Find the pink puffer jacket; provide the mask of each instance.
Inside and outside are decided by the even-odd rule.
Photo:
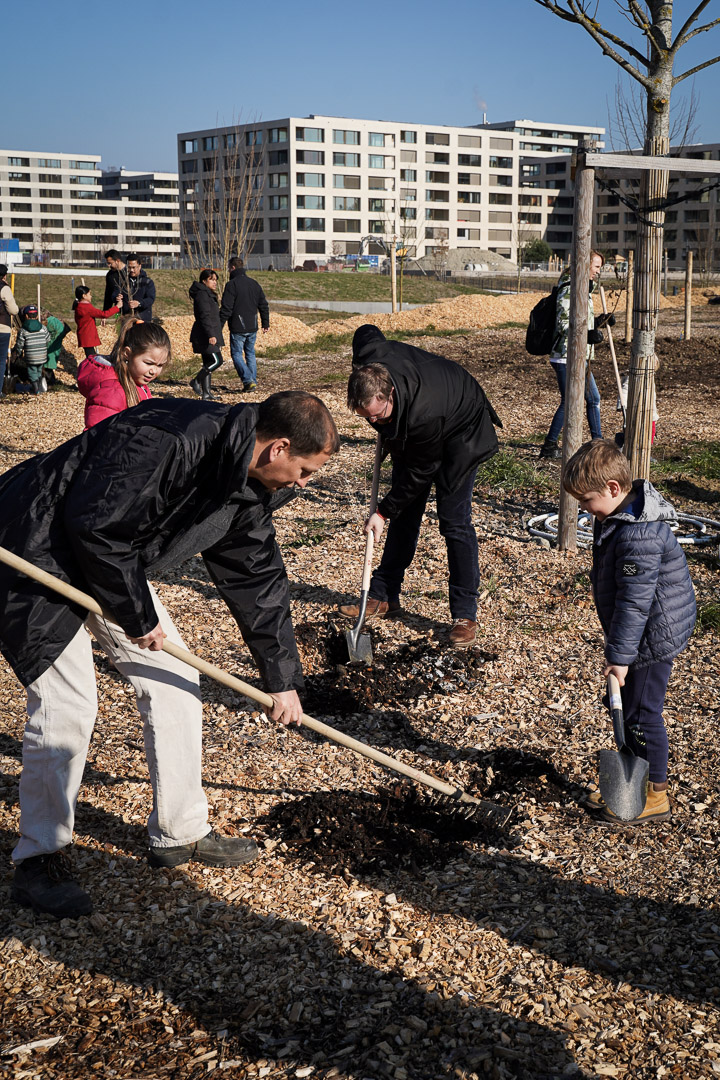
[[[87,358],[80,364],[77,377],[79,390],[86,400],[84,420],[86,429],[95,425],[106,418],[124,410],[128,407],[124,390],[110,361],[102,356],[96,355]],[[152,397],[149,387],[137,385],[137,391],[141,401]]]

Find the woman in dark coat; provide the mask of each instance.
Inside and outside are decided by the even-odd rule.
[[[193,312],[195,320],[190,335],[190,342],[195,352],[201,355],[202,367],[190,383],[191,388],[204,399],[212,398],[211,385],[211,374],[221,366],[223,362],[221,349],[224,344],[217,293],[218,287],[218,277],[215,269],[203,269],[200,274],[198,282],[193,282],[189,290],[189,295],[193,302]]]

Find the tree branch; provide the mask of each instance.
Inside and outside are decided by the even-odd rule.
[[[688,33],[681,43],[683,45],[694,37],[701,33],[708,31],[719,24],[720,24],[720,17],[708,24],[698,27],[690,33]]]
[[[572,22],[583,27],[586,31],[600,46],[603,53],[611,58],[634,78],[649,90],[651,86],[650,80],[607,42],[611,42],[618,46],[644,66],[648,67],[648,59],[631,45],[618,36],[603,28],[588,16],[576,0],[566,0],[571,10],[567,12],[552,0],[534,0],[539,4],[566,21]]]
[[[699,71],[712,65],[720,61],[720,56],[716,57],[698,65],[673,79],[673,87],[685,79],[695,74]]]
[[[642,32],[651,43],[657,52],[664,50],[666,46],[658,42],[654,31],[655,29],[640,6],[638,0],[628,0],[628,9],[633,16],[635,23]]]
[[[702,12],[708,5],[711,0],[702,0],[688,17],[676,36],[675,40],[671,47],[671,53],[676,54],[678,50],[688,39],[686,36],[691,26],[695,23]]]

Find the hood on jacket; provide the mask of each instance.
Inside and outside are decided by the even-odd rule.
[[[22,326],[24,330],[31,333],[36,332],[42,329],[42,323],[37,319],[28,319],[23,322]]]
[[[194,281],[189,288],[189,297],[194,300],[196,296],[202,292],[207,293],[212,296],[217,304],[218,300],[217,294],[207,286],[205,282]]]
[[[376,342],[382,342],[386,341],[385,336],[379,328],[373,324],[365,324],[357,328],[354,334],[352,344],[352,363],[355,365],[368,362],[361,355],[366,348]]]
[[[620,520],[633,522],[642,521],[677,521],[677,513],[675,509],[651,483],[646,480],[638,479],[633,482],[633,503],[624,510],[611,516],[610,520]],[[636,507],[636,513],[632,512],[632,507]]]

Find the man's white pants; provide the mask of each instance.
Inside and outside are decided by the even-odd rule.
[[[168,847],[196,842],[210,831],[207,802],[201,784],[202,710],[197,672],[164,652],[151,652],[133,645],[118,626],[91,613],[85,624],[121,673],[128,678],[135,691],[143,725],[145,751],[153,793],[153,807],[148,823],[151,846]],[[23,745],[23,768],[20,783],[20,839],[13,852],[14,862],[59,850],[72,841],[75,807],[97,711],[97,692],[90,636],[82,626],[54,664],[28,687],[28,716]],[[168,639],[180,646],[184,644],[151,586],[155,608]]]

